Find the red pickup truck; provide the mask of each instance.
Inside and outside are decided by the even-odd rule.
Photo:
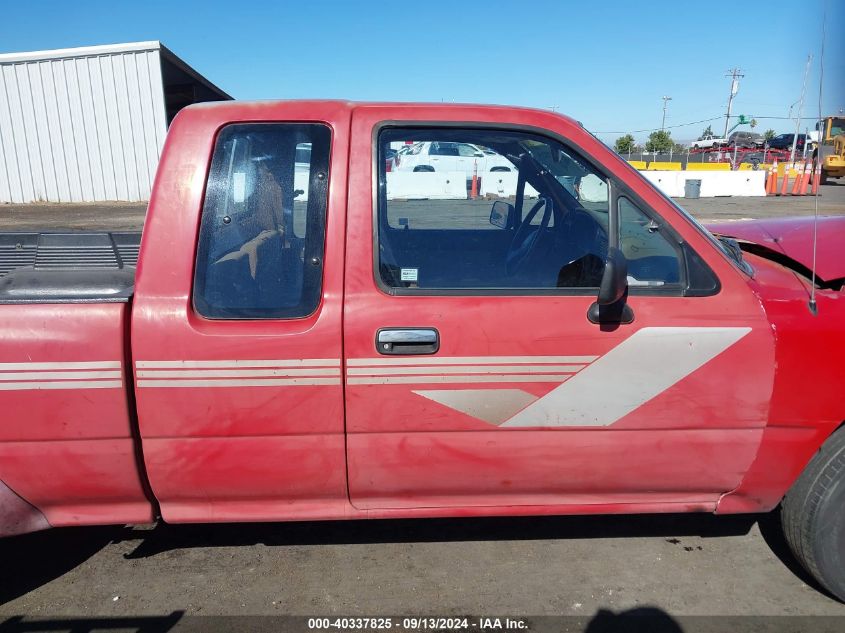
[[[828,590],[845,599],[845,290],[845,219],[822,219],[813,276],[810,220],[731,223],[709,232],[577,123],[551,112],[505,107],[305,101],[196,105],[181,111],[172,124],[155,181],[137,266],[103,267],[89,249],[71,266],[32,264],[0,277],[0,533],[11,534],[53,526],[119,523],[265,521],[399,517],[673,512],[750,513],[780,509],[787,536],[797,556]],[[387,171],[392,146],[430,142],[506,159],[514,169],[479,173],[469,184],[462,170]],[[28,250],[7,236],[9,252]]]

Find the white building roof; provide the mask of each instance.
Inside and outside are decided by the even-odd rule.
[[[177,56],[159,41],[148,41],[112,44],[47,50],[23,52],[0,53],[0,64],[7,64],[84,57],[89,57],[149,51],[160,51],[163,60],[171,63],[185,72],[198,82],[227,99],[233,99],[230,95],[222,90],[200,74],[183,60]]]

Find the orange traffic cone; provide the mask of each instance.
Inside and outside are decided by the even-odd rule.
[[[784,174],[782,184],[779,195],[783,196],[787,195],[788,190],[789,172],[790,171],[789,167],[791,166],[787,162],[784,166]]]
[[[767,195],[777,195],[777,189],[778,167],[777,160],[776,157],[772,166],[769,171],[769,175],[767,183],[766,191]]]
[[[474,165],[473,173],[471,181],[471,189],[470,196],[472,200],[477,199],[478,193],[478,184],[477,163],[475,160]]]
[[[806,195],[807,193],[809,183],[811,176],[812,168],[812,164],[810,160],[806,161],[799,191],[799,195]]]
[[[791,191],[791,195],[795,196],[799,195],[800,187],[802,181],[804,177],[804,164],[800,163],[798,168]]]

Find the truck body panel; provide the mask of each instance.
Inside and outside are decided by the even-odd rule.
[[[736,487],[755,456],[766,421],[774,374],[774,340],[761,306],[737,271],[717,260],[722,290],[712,297],[628,297],[636,316],[634,323],[605,331],[584,318],[594,296],[390,296],[377,287],[373,277],[372,141],[377,127],[392,119],[410,123],[465,120],[484,125],[548,130],[578,147],[599,165],[617,158],[579,126],[553,114],[487,108],[452,110],[436,107],[358,107],[353,116],[344,329],[347,375],[347,421],[350,498],[356,507],[372,509],[449,506],[588,505],[609,500],[630,505],[696,503],[713,509],[720,495]],[[652,339],[635,342],[636,336],[661,327],[669,337],[676,327],[680,352],[700,326],[743,330],[743,338],[704,367],[671,384],[660,384],[659,392],[628,412],[620,411],[605,420],[581,420],[573,409],[565,416],[574,395],[570,390],[553,406],[562,413],[539,428],[512,426],[515,414],[530,401],[535,407],[571,380],[579,380],[579,392],[603,383],[602,401],[635,397],[621,383],[637,380],[638,373],[653,371],[659,383],[660,368],[644,368],[631,356],[618,357],[624,343],[641,346],[634,356],[648,355]],[[425,357],[399,358],[374,355],[373,338],[379,327],[437,327],[441,338],[437,365]],[[650,202],[671,222],[683,224],[674,208],[652,194]],[[426,370],[417,383],[406,378],[415,365]],[[633,177],[628,183],[645,197],[651,192]],[[495,381],[479,383],[471,372],[481,371]],[[557,372],[578,372],[575,378],[553,375]],[[698,236],[689,230],[684,236],[692,243]],[[600,408],[599,400],[582,406]]]
[[[17,497],[55,526],[98,523],[179,522],[688,511],[755,512],[774,508],[823,441],[844,421],[845,293],[829,284],[817,288],[818,315],[808,310],[809,282],[802,269],[756,251],[746,254],[747,270],[688,216],[576,122],[549,112],[505,107],[310,101],[197,105],[183,109],[171,124],[149,206],[134,287],[105,298],[111,280],[92,282],[90,295],[61,293],[77,282],[40,276],[39,267],[16,259],[9,296],[35,285],[42,289],[37,301],[11,298],[0,304],[0,411],[0,478],[3,504],[34,529],[40,522]],[[506,287],[430,289],[418,280],[419,261],[435,262],[438,275],[478,268],[481,277],[500,264],[476,250],[483,242],[511,255],[517,227],[501,215],[446,232],[425,227],[431,215],[425,204],[416,216],[385,219],[388,199],[379,145],[397,128],[420,142],[433,130],[447,140],[465,130],[491,138],[484,152],[506,154],[515,135],[578,155],[608,191],[605,216],[591,207],[632,265],[625,302],[634,317],[630,322],[592,322],[596,288],[571,288],[562,282],[547,291]],[[642,212],[640,228],[673,244],[687,287],[637,285],[641,260],[612,228],[622,198]],[[221,291],[205,278],[222,269],[236,270],[237,288],[267,298],[288,296],[277,281],[292,270],[317,282],[314,305],[295,315],[214,304]],[[513,208],[548,184],[555,192],[525,203],[549,227],[550,209],[567,195],[587,202],[601,187],[576,191],[574,178],[525,169]],[[807,226],[737,224],[737,237],[762,244],[782,228],[785,241],[772,249],[806,263]],[[380,344],[381,330],[435,333],[437,343],[425,353],[398,353]],[[225,244],[249,228],[243,209],[262,208],[275,199],[281,209],[237,251]],[[257,254],[270,243],[283,264],[269,286]],[[408,283],[386,283],[381,267],[388,246]],[[266,148],[276,146],[287,171],[274,181],[263,175],[276,158]],[[836,274],[841,258],[824,246],[823,275]],[[0,240],[0,246],[34,241],[37,237]],[[466,208],[483,208],[468,189]],[[508,158],[530,167],[538,159],[522,156]],[[693,275],[714,281],[696,290]],[[266,144],[276,133],[289,145]]]
[[[202,108],[174,121],[162,157],[142,239],[142,252],[148,248],[163,249],[168,256],[140,260],[132,323],[132,344],[139,424],[150,484],[167,521],[272,520],[342,516],[347,510],[341,332],[347,164],[350,106],[330,101],[324,104],[258,104],[224,109]],[[332,133],[326,233],[326,253],[321,301],[314,313],[299,320],[209,320],[196,315],[191,296],[206,176],[218,130],[230,122],[309,121],[330,125]]]
[[[0,405],[5,423],[0,426],[0,480],[43,513],[52,526],[81,524],[149,522],[153,517],[152,506],[144,490],[133,425],[133,412],[127,389],[126,338],[129,305],[122,303],[0,305],[0,329],[4,334],[0,346]]]

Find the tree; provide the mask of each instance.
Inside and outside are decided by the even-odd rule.
[[[617,153],[621,154],[625,154],[634,151],[635,139],[631,134],[627,134],[623,136],[616,139],[614,148]]]
[[[765,141],[769,141],[773,139],[774,138],[776,134],[774,130],[772,129],[767,129],[764,133],[764,137]]]
[[[707,127],[702,133],[698,140],[700,140],[707,136],[714,136],[711,125],[708,125]]]
[[[673,143],[673,147],[672,151],[674,154],[678,154],[686,152],[687,148],[683,145],[679,143]]]
[[[671,138],[671,133],[663,130],[651,132],[645,147],[647,152],[667,153],[673,145],[673,142]]]

